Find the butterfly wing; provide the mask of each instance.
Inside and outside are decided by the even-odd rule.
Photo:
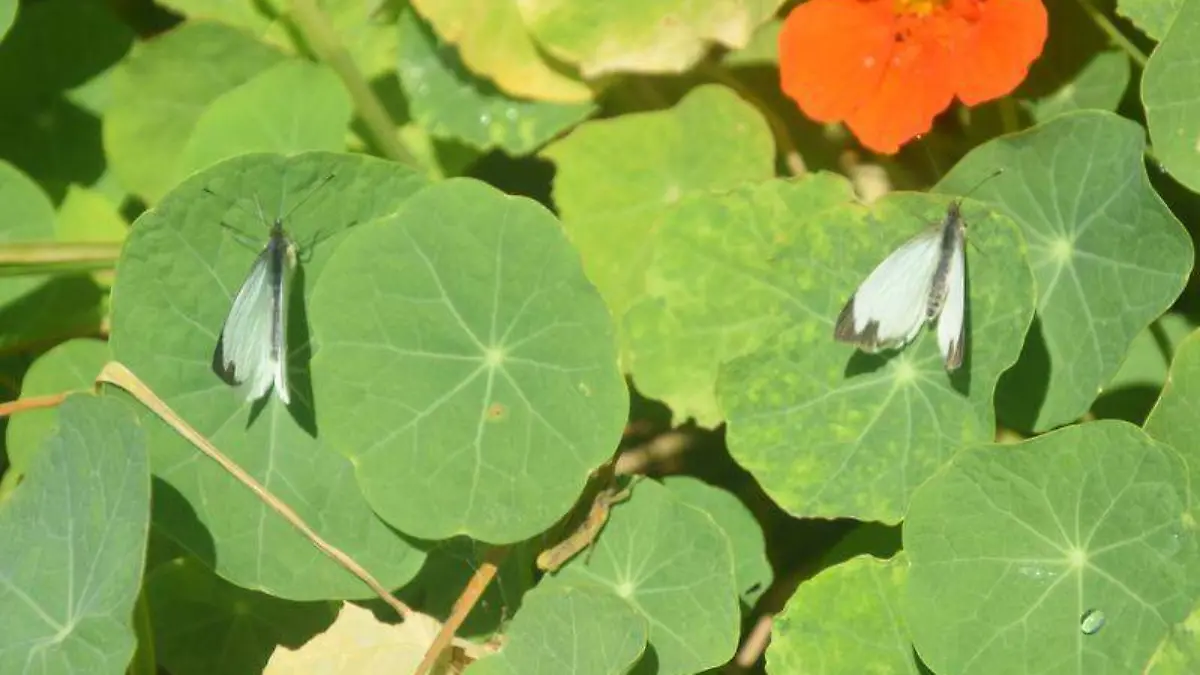
[[[959,236],[956,243],[951,250],[945,283],[946,294],[937,325],[938,343],[945,360],[946,369],[952,371],[960,367],[963,359],[965,331],[964,327],[966,272],[963,239]]]
[[[279,319],[274,308],[282,284],[273,281],[271,251],[269,246],[256,258],[246,279],[236,295],[229,313],[222,328],[221,335],[214,357],[214,366],[226,382],[236,385],[247,401],[255,400],[266,394],[272,383],[278,379],[279,365],[277,355],[273,353],[273,332]]]
[[[941,228],[920,234],[898,248],[873,270],[844,307],[837,321],[834,334],[837,340],[854,344],[864,351],[873,352],[905,345],[915,337],[927,319],[927,313],[934,276],[938,266],[942,245]]]

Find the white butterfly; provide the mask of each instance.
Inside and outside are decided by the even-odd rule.
[[[254,261],[249,274],[234,298],[233,304],[223,326],[213,359],[214,366],[226,381],[235,384],[247,401],[256,400],[266,394],[273,384],[277,396],[286,406],[290,401],[287,376],[287,303],[296,260],[296,246],[283,230],[281,217],[272,224],[267,244]]]
[[[913,238],[901,246],[875,268],[846,304],[835,323],[834,338],[849,343],[868,353],[903,347],[913,340],[927,321],[937,319],[938,342],[948,371],[956,370],[962,363],[964,350],[965,272],[965,223],[961,214],[961,200],[951,203],[941,224]]]
[[[246,279],[236,294],[213,355],[213,368],[224,381],[235,386],[246,401],[254,401],[267,394],[273,384],[276,395],[287,406],[290,402],[288,378],[287,310],[293,276],[298,260],[298,246],[287,234],[283,227],[284,215],[273,220],[267,243],[255,260]],[[334,176],[330,174],[287,213],[292,213]],[[246,236],[234,228],[227,226],[240,241]],[[255,199],[260,220],[266,221],[261,206]],[[308,248],[316,245],[318,237],[314,237]]]

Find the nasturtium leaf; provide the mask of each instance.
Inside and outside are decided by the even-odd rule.
[[[1077,110],[1091,109],[1113,111],[1117,108],[1129,83],[1131,68],[1128,55],[1120,51],[1104,51],[1096,54],[1071,80],[1065,83],[1056,91],[1029,104],[1035,121],[1044,122],[1060,114]]]
[[[76,242],[121,243],[128,234],[128,224],[120,213],[119,206],[102,193],[86,187],[70,185],[59,207],[55,229],[57,240],[65,242]]]
[[[362,156],[315,152],[287,158],[266,154],[244,155],[193,175],[137,221],[122,253],[113,295],[112,344],[113,353],[195,429],[301,515],[323,537],[346,552],[389,587],[401,586],[416,573],[424,556],[373,515],[355,483],[352,465],[329,448],[326,430],[315,426],[306,367],[309,353],[305,304],[340,238],[329,238],[350,226],[392,213],[425,183],[421,177],[400,165]],[[251,492],[167,426],[157,421],[147,422],[156,475],[173,488],[175,500],[156,499],[156,523],[232,583],[295,600],[371,596],[362,583],[323,554]],[[222,224],[266,242],[267,226],[257,215],[260,204],[267,220],[288,213],[284,226],[300,247],[301,263],[291,291],[288,334],[292,405],[285,408],[273,394],[258,406],[246,403],[212,371],[212,357],[222,325],[258,251],[241,244]],[[307,246],[318,235],[325,238],[315,246]]]
[[[960,453],[947,468],[916,491],[904,527],[904,547],[911,564],[903,602],[904,615],[919,655],[934,672],[999,675],[1037,671],[1071,675],[1103,672],[1140,673],[1172,624],[1185,620],[1200,591],[1200,554],[1194,518],[1188,513],[1189,485],[1184,459],[1173,449],[1155,441],[1129,423],[1108,420],[1068,427],[1016,445],[985,445]]]
[[[644,289],[643,273],[651,258],[657,222],[666,208],[692,193],[733,188],[741,183],[766,180],[774,175],[774,148],[769,128],[754,108],[728,89],[716,86],[702,86],[689,93],[672,109],[586,123],[541,153],[557,165],[553,195],[568,235],[580,252],[587,274],[603,296],[614,316],[620,318]]]
[[[560,103],[515,99],[501,92],[491,83],[472,74],[464,68],[453,47],[444,44],[415,12],[408,10],[399,19],[400,46],[398,58],[398,72],[407,97],[413,119],[433,136],[458,140],[481,149],[500,148],[513,155],[530,153],[560,133],[588,117],[596,107],[589,101],[578,103]]]
[[[798,181],[772,181],[744,186],[724,194],[698,194],[682,198],[678,203],[662,210],[644,279],[644,293],[622,319],[622,346],[626,365],[643,395],[664,401],[677,418],[695,418],[700,425],[714,427],[724,419],[716,400],[716,382],[720,364],[750,352],[808,312],[797,296],[807,285],[798,281],[792,265],[779,263],[778,257],[795,255],[796,242],[805,241],[811,232],[856,201],[850,183],[832,174],[815,174]]]
[[[314,673],[322,675],[396,675],[414,673],[440,630],[441,624],[430,616],[412,612],[401,624],[385,623],[368,610],[351,603],[343,603],[335,621],[326,631],[293,650],[281,645],[271,657],[261,675],[295,675],[299,673]],[[458,671],[450,671],[451,651],[446,649],[426,672],[430,675],[455,675]]]
[[[773,17],[782,0],[740,0],[696,3],[689,0],[631,0],[603,3],[581,3],[570,0],[523,0],[517,3],[524,21],[536,40],[551,54],[578,67],[586,79],[615,72],[683,72],[700,60],[712,42],[736,49],[746,45],[758,26]]]
[[[1156,161],[1179,182],[1194,192],[1200,191],[1200,77],[1192,66],[1200,57],[1200,0],[1182,2],[1177,16],[1162,41],[1154,51],[1146,65],[1141,84],[1141,92],[1147,123]]]
[[[89,339],[76,339],[58,345],[43,354],[31,365],[21,384],[21,398],[25,399],[77,391],[89,391],[105,363],[111,360],[111,353],[106,342]],[[59,410],[53,407],[25,411],[11,417],[7,427],[6,448],[9,465],[4,481],[8,483],[12,480],[7,473],[22,476],[32,459],[58,426]]]
[[[1173,447],[1183,455],[1188,466],[1194,491],[1200,484],[1200,435],[1200,416],[1196,415],[1200,407],[1200,331],[1193,333],[1179,345],[1161,396],[1146,421],[1145,430],[1152,437]],[[1200,494],[1192,495],[1190,507],[1195,518],[1200,522]]]
[[[193,559],[183,558],[160,566],[148,576],[145,588],[157,662],[173,675],[208,675],[216,673],[260,673],[278,645],[295,647],[329,627],[336,615],[335,606],[326,602],[291,602],[234,586],[214,575],[212,571]]]
[[[1193,264],[1192,244],[1186,232],[1149,185],[1144,165],[1144,131],[1137,124],[1108,113],[1083,111],[1065,114],[1025,132],[999,138],[973,150],[939,183],[938,190],[953,193],[971,189],[981,178],[1001,168],[1005,172],[979,186],[973,196],[1015,220],[1023,230],[1037,284],[1038,316],[1019,363],[1002,380],[997,397],[999,416],[1010,426],[1041,431],[1072,421],[1086,411],[1103,386],[1118,370],[1135,336],[1172,304],[1183,288]]]
[[[113,104],[104,117],[103,138],[108,158],[121,181],[134,193],[152,203],[157,201],[185,174],[184,153],[188,140],[207,107],[220,97],[282,60],[283,54],[257,41],[250,35],[232,27],[210,22],[187,22],[139,46],[114,75]]]
[[[523,607],[515,616],[505,632],[505,643],[498,653],[484,657],[467,668],[466,675],[558,675],[565,672],[574,675],[624,675],[636,663],[646,649],[648,629],[647,619],[626,600],[614,593],[611,588],[591,582],[577,580],[570,583],[554,584],[535,588],[525,598]]]
[[[1143,671],[1145,675],[1192,675],[1200,670],[1200,608],[1198,608],[1182,623],[1171,627],[1168,637],[1160,645],[1149,666]]]
[[[130,407],[113,398],[75,395],[63,403],[58,431],[34,459],[22,484],[0,510],[0,607],[0,673],[124,673],[135,648],[133,609],[139,592],[150,519],[150,476],[145,438]]]
[[[749,510],[733,493],[707,484],[697,479],[685,476],[675,476],[665,479],[664,483],[676,498],[707,513],[722,530],[731,543],[737,587],[741,598],[748,606],[752,606],[772,582],[773,571],[766,555],[766,546],[762,528]]]
[[[722,65],[732,68],[743,67],[776,67],[778,63],[779,51],[779,36],[782,26],[782,20],[772,20],[763,24],[755,30],[748,43],[743,47],[729,52],[721,61]]]
[[[339,150],[345,146],[345,137],[353,112],[350,98],[337,76],[328,68],[299,60],[285,60],[217,98],[199,117],[183,151],[181,162],[184,173],[190,173],[225,159],[250,152],[275,152],[287,154],[311,150]]]
[[[766,652],[767,672],[777,673],[920,673],[906,625],[900,614],[901,595],[908,567],[908,561],[901,555],[888,560],[879,560],[870,556],[859,556],[823,571],[800,585],[784,610],[774,618],[771,643]]]
[[[51,243],[55,237],[55,208],[41,188],[18,168],[0,159],[0,204],[4,204],[4,217],[0,222],[0,245],[23,242],[34,242]],[[13,277],[0,279],[0,309],[34,289],[47,279],[40,277]],[[7,325],[17,319],[13,318],[0,324],[0,337],[14,329]]]
[[[377,514],[402,531],[421,538],[441,539],[460,534],[491,544],[519,542],[547,529],[570,508],[585,484],[589,471],[609,458],[620,440],[628,410],[628,392],[618,369],[613,325],[600,297],[584,276],[577,257],[550,211],[528,199],[507,196],[481,182],[457,178],[420,191],[394,216],[356,228],[337,251],[315,292],[311,312],[319,351],[312,365],[321,437],[352,461],[360,487]]]
[[[956,373],[947,374],[932,325],[902,351],[871,356],[833,339],[833,325],[840,311],[862,281],[896,247],[945,217],[949,197],[894,193],[872,207],[850,206],[829,210],[825,217],[809,221],[787,248],[774,253],[773,279],[783,280],[788,325],[758,349],[723,366],[718,384],[719,402],[728,419],[727,441],[732,455],[785,511],[800,517],[850,517],[894,523],[902,519],[912,492],[962,447],[992,439],[994,427],[992,402],[997,379],[1017,358],[1034,309],[1033,277],[1025,262],[1025,246],[1014,223],[970,200],[962,207],[968,230],[968,302],[964,363]]]
[[[244,0],[161,0],[160,4],[193,21],[206,21],[217,22],[244,29],[247,34],[261,36],[267,29],[272,21],[260,9],[259,3]]]
[[[518,0],[414,0],[411,4],[432,26],[445,42],[455,46],[464,65],[476,74],[491,79],[500,90],[512,96],[563,103],[581,103],[591,100],[592,92],[586,85],[547,62],[542,56],[523,23],[518,8]]]
[[[542,586],[571,585],[586,580],[604,585],[639,609],[649,623],[649,641],[658,666],[657,675],[688,675],[718,666],[732,657],[737,645],[739,629],[738,591],[730,540],[712,518],[688,502],[675,496],[671,489],[648,479],[635,484],[629,500],[613,507],[607,523],[589,552],[575,557],[550,578],[543,579]]]
[[[1157,41],[1163,41],[1186,0],[1118,0],[1116,7],[1117,13],[1128,19],[1148,36]]]

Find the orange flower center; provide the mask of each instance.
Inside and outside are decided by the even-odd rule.
[[[929,15],[946,4],[946,0],[893,0],[893,10],[895,14],[899,16],[906,15],[914,15],[918,17],[923,17]]]

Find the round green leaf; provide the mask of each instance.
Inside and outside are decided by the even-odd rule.
[[[1200,609],[1196,609],[1184,623],[1173,626],[1169,636],[1160,646],[1151,663],[1144,671],[1145,675],[1189,675],[1200,671]]]
[[[113,105],[104,117],[103,138],[107,156],[119,178],[131,191],[152,203],[158,201],[184,173],[183,154],[193,130],[207,107],[221,96],[282,60],[282,54],[253,39],[249,34],[221,24],[205,22],[188,22],[142,45],[115,73],[113,84]]]
[[[1161,395],[1145,423],[1145,430],[1151,437],[1170,445],[1183,455],[1190,470],[1191,484],[1194,490],[1200,485],[1200,446],[1196,443],[1200,435],[1200,419],[1195,412],[1200,409],[1200,330],[1189,335],[1178,347]],[[1191,508],[1196,519],[1200,522],[1200,494],[1192,497]]]
[[[1033,313],[1034,295],[1022,239],[1012,222],[967,200],[962,211],[968,226],[968,305],[963,366],[953,374],[946,373],[933,328],[926,329],[903,351],[871,356],[833,339],[833,326],[840,310],[866,276],[899,245],[944,218],[949,200],[939,196],[895,193],[877,203],[873,213],[858,205],[829,209],[824,217],[807,222],[791,246],[775,255],[773,277],[780,285],[786,327],[756,350],[723,366],[718,384],[719,401],[728,418],[727,443],[734,458],[753,474],[773,500],[791,514],[803,517],[850,517],[894,523],[902,518],[913,491],[964,446],[993,438],[993,397],[998,376],[1015,361]]]
[[[1182,227],[1151,188],[1143,163],[1144,133],[1139,125],[1107,113],[1085,111],[1062,115],[1028,131],[996,139],[970,152],[939,185],[939,191],[959,192],[971,189],[983,177],[1002,167],[1007,171],[981,185],[973,196],[1016,220],[1024,234],[1038,289],[1038,318],[1018,365],[1002,380],[998,397],[1000,415],[1010,426],[1041,431],[1074,420],[1086,411],[1104,384],[1116,373],[1136,335],[1171,305],[1183,288],[1192,267],[1192,243]]]
[[[622,318],[622,350],[641,394],[664,401],[678,419],[691,417],[704,426],[716,426],[725,418],[715,398],[718,367],[731,359],[749,353],[774,334],[795,324],[797,314],[806,313],[797,299],[798,285],[791,266],[779,264],[778,257],[792,254],[788,249],[835,215],[835,210],[855,202],[849,182],[831,174],[816,174],[797,181],[771,181],[749,185],[721,195],[695,194],[663,209],[657,223],[654,244],[644,276],[645,293]]]
[[[1125,422],[1103,421],[1065,428],[1017,445],[985,445],[960,454],[948,468],[916,491],[904,527],[904,546],[911,563],[903,610],[920,656],[935,672],[1000,675],[1041,670],[1067,675],[1104,672],[1140,673],[1172,624],[1185,620],[1200,591],[1200,550],[1194,518],[1188,513],[1189,485],[1186,467],[1178,453]],[[1106,618],[1101,627],[1084,619],[1100,613]]]
[[[509,197],[479,182],[463,179],[437,184],[416,195],[395,216],[357,228],[336,253],[312,300],[313,324],[320,350],[313,364],[319,426],[323,437],[353,462],[361,488],[377,513],[404,533],[437,540],[461,533],[491,544],[524,540],[548,528],[566,512],[583,488],[590,470],[610,457],[621,436],[628,410],[628,394],[617,365],[611,319],[550,212],[528,199]]]
[[[688,675],[721,665],[732,657],[737,646],[739,630],[738,590],[729,540],[711,517],[674,495],[673,491],[649,479],[635,485],[630,499],[614,507],[592,550],[576,556],[551,578],[543,580],[542,586],[570,585],[590,581],[607,587],[638,609],[650,624],[649,638],[659,675]]]
[[[414,0],[411,4],[433,27],[445,42],[455,45],[465,66],[478,75],[488,78],[507,94],[537,100],[576,103],[589,101],[593,94],[585,84],[560,72],[543,58],[522,22],[516,0]]]
[[[111,354],[107,343],[99,340],[75,339],[56,346],[39,357],[28,370],[21,384],[21,398],[28,398],[74,391],[89,391],[105,363],[111,359]],[[7,473],[22,475],[45,440],[53,434],[58,425],[59,411],[56,407],[25,411],[10,418],[7,428],[6,450],[10,465],[5,476],[6,483],[12,480]]]
[[[192,176],[137,221],[123,251],[113,295],[112,344],[113,353],[194,428],[300,514],[321,535],[356,559],[387,586],[400,586],[415,574],[424,556],[372,514],[355,483],[351,464],[329,448],[325,431],[315,425],[306,367],[309,348],[304,305],[340,238],[326,238],[314,247],[304,247],[319,234],[325,238],[349,227],[393,212],[424,183],[418,175],[396,164],[361,156],[308,152],[289,159],[276,155],[244,155]],[[156,475],[169,485],[156,500],[155,522],[226,579],[238,585],[297,600],[370,596],[361,582],[324,555],[254,495],[165,424],[147,421]],[[234,294],[243,282],[258,252],[240,243],[222,224],[266,241],[267,225],[257,215],[260,204],[268,220],[286,213],[285,228],[302,248],[290,298],[288,336],[293,405],[284,408],[273,394],[257,406],[245,402],[212,371],[212,355]]]
[[[311,150],[339,150],[345,146],[345,137],[353,112],[349,96],[336,75],[327,68],[298,60],[285,60],[257,74],[245,83],[223,94],[209,105],[198,118],[184,148],[181,163],[185,174],[234,156],[255,151],[289,153]]]
[[[596,108],[590,101],[570,104],[515,99],[496,89],[494,85],[473,75],[462,64],[453,47],[442,43],[429,27],[412,10],[403,13],[399,20],[400,44],[398,70],[414,120],[433,136],[459,140],[479,149],[500,148],[513,155],[530,153],[558,134],[589,116]]]
[[[139,593],[150,520],[150,476],[145,437],[129,407],[115,399],[76,394],[61,406],[59,431],[34,458],[23,483],[0,509],[0,608],[0,673],[124,673],[134,652],[133,608]]]
[[[1168,32],[1181,8],[1187,0],[1118,0],[1116,7],[1117,13],[1128,19],[1150,37],[1155,40],[1161,41]]]
[[[770,130],[756,110],[729,90],[718,86],[697,87],[670,110],[627,115],[583,124],[568,136],[544,149],[543,154],[557,165],[553,197],[563,219],[563,226],[581,254],[589,277],[596,285],[615,317],[621,317],[644,288],[643,274],[653,251],[655,226],[665,209],[690,193],[732,188],[744,182],[767,180],[774,176],[774,151]]]
[[[563,60],[577,65],[586,79],[614,72],[683,72],[700,60],[712,41],[735,49],[747,45],[755,28],[772,17],[783,0],[738,0],[716,3],[696,3],[689,0],[627,0],[597,3],[581,3],[571,0],[523,0],[517,4],[528,29],[543,48]]]
[[[632,605],[605,587],[585,581],[537,588],[526,595],[522,609],[516,615],[506,632],[506,642],[499,652],[475,662],[464,671],[468,675],[557,675],[566,672],[576,675],[624,675],[646,650],[647,622]]]
[[[1200,0],[1181,2],[1177,17],[1146,65],[1141,85],[1142,99],[1155,156],[1165,170],[1181,183],[1193,191],[1200,191],[1200,110],[1200,80],[1191,66],[1200,56]]]
[[[900,613],[901,593],[909,565],[903,554],[886,561],[863,555],[830,568],[801,584],[783,612],[775,617],[770,645],[766,653],[767,672],[774,673],[920,673],[908,632]]]
[[[1098,417],[1123,419],[1139,425],[1144,421],[1157,400],[1167,380],[1172,358],[1178,348],[1197,326],[1192,319],[1182,314],[1168,313],[1159,318],[1137,336],[1131,345],[1127,358],[1091,409]]]
[[[209,675],[215,673],[257,673],[262,671],[278,645],[295,647],[329,627],[337,613],[335,607],[325,602],[296,603],[243,589],[224,581],[193,559],[184,558],[160,566],[149,575],[145,585],[156,660],[173,675]]]
[[[762,528],[747,507],[732,493],[687,476],[672,476],[663,481],[676,498],[708,514],[721,529],[731,544],[735,569],[735,576],[741,599],[751,607],[773,581],[773,571],[766,555],[766,546]]]
[[[1057,115],[1077,110],[1092,109],[1114,111],[1119,104],[1129,83],[1131,68],[1128,55],[1120,51],[1099,52],[1077,73],[1055,91],[1031,103],[1030,108],[1035,121],[1044,122]]]

